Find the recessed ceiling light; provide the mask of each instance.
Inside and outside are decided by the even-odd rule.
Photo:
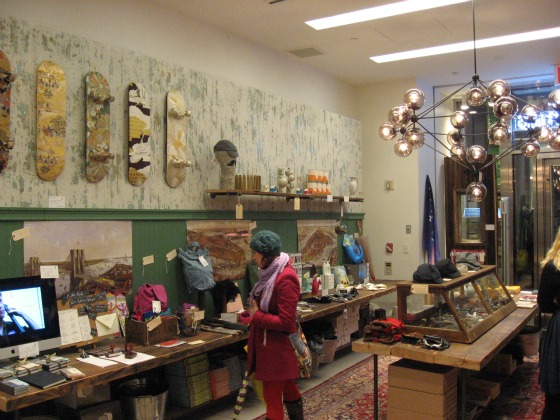
[[[439,46],[377,56],[370,57],[370,59],[378,63],[382,63],[409,59],[444,54],[448,53],[472,50],[474,45],[473,41],[459,43]],[[551,38],[560,37],[560,27],[511,35],[484,39],[476,41],[476,49],[505,45]]]
[[[333,16],[306,21],[305,23],[317,30],[325,29],[378,19],[425,10],[466,2],[471,0],[407,0],[405,1],[359,10]]]

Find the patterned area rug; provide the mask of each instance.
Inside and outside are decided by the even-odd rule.
[[[315,387],[303,393],[305,419],[339,420],[373,419],[373,356],[372,356],[343,371]],[[544,396],[540,390],[538,383],[538,357],[526,358],[523,364],[519,365],[513,375],[502,378],[500,396],[495,400],[483,411],[479,418],[484,419],[507,419],[526,420],[539,419],[544,406]],[[387,366],[399,358],[379,356],[379,419],[387,419]],[[261,415],[258,420],[265,419]]]

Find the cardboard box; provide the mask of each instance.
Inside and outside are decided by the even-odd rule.
[[[74,391],[56,399],[55,402],[66,406],[75,409],[83,407],[108,401],[110,400],[110,387],[109,383],[92,386],[79,386],[74,389]]]
[[[410,419],[419,420],[456,420],[456,413],[451,413],[447,415],[441,416],[437,416],[415,412],[400,408],[392,407],[387,407],[388,419],[395,420],[412,420]]]
[[[433,394],[446,394],[449,389],[456,388],[459,374],[458,368],[446,366],[430,364],[406,359],[402,359],[389,365],[388,370],[388,382],[389,386],[420,391]]]
[[[452,416],[455,418],[457,415],[457,387],[450,388],[445,394],[435,394],[407,389],[392,386],[388,386],[388,392],[387,403],[388,407],[392,407],[400,409],[409,408],[413,408],[414,413],[426,414],[431,416],[444,417]],[[408,418],[418,418],[413,415]]]
[[[155,321],[143,322],[130,319],[126,319],[126,338],[128,342],[138,343],[144,345],[153,345],[165,341],[176,338],[179,333],[178,320],[175,316],[160,316],[161,323],[150,330],[153,324],[149,323]]]

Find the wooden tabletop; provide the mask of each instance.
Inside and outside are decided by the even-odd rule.
[[[86,373],[86,377],[74,380],[43,390],[30,386],[28,391],[16,396],[0,391],[0,410],[4,412],[12,411],[30,406],[75,392],[79,389],[86,388],[123,378],[189,357],[208,352],[248,339],[248,332],[232,335],[202,331],[193,337],[178,336],[177,338],[186,341],[186,344],[170,348],[161,348],[154,345],[148,346],[135,345],[134,350],[138,352],[156,356],[155,358],[131,365],[118,364],[102,368],[79,361],[79,353],[70,351],[56,353],[71,359],[71,365]],[[359,295],[348,302],[333,302],[326,304],[317,304],[312,312],[302,314],[302,322],[308,321],[342,311],[350,305],[356,305],[395,291],[395,286],[390,286],[385,290],[375,291],[359,290]],[[98,343],[98,347],[108,346],[109,344],[122,345],[125,339],[113,339]],[[200,340],[204,343],[191,345],[187,343]]]
[[[538,306],[531,309],[518,308],[495,326],[471,344],[457,343],[451,343],[451,347],[443,351],[431,350],[409,344],[399,343],[390,345],[372,342],[366,342],[362,339],[357,340],[352,343],[352,351],[382,355],[390,355],[430,363],[457,367],[472,370],[479,371],[487,365],[522,329],[538,312]]]

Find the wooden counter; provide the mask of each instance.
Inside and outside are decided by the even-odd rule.
[[[374,418],[378,419],[378,400],[377,355],[394,356],[423,362],[456,367],[460,368],[463,385],[462,392],[461,418],[465,418],[465,370],[479,371],[487,365],[523,328],[527,323],[538,314],[538,306],[530,309],[518,308],[495,326],[471,344],[457,343],[451,343],[451,347],[443,351],[431,350],[409,344],[399,343],[391,345],[372,342],[366,342],[362,339],[357,340],[352,343],[352,350],[356,352],[369,353],[374,354],[374,390],[375,394],[374,413]]]
[[[79,389],[106,383],[146,371],[193,356],[221,348],[248,339],[248,331],[233,335],[202,331],[193,337],[177,336],[181,339],[185,340],[187,344],[169,348],[161,348],[154,345],[148,346],[135,345],[134,350],[138,352],[155,356],[155,358],[132,365],[119,364],[103,368],[78,361],[79,353],[73,352],[61,352],[57,354],[71,358],[71,365],[76,367],[86,374],[84,378],[72,380],[45,390],[40,389],[30,386],[28,391],[16,396],[0,391],[0,411],[9,412],[37,404],[75,392]],[[396,290],[394,286],[390,286],[387,290],[376,291],[360,290],[358,296],[347,302],[333,302],[326,304],[317,304],[314,311],[302,314],[302,322],[308,321],[342,311],[352,305],[358,305]],[[99,348],[111,344],[119,345],[123,343],[125,339],[116,339],[98,343]],[[187,343],[203,339],[204,343],[191,345]]]

